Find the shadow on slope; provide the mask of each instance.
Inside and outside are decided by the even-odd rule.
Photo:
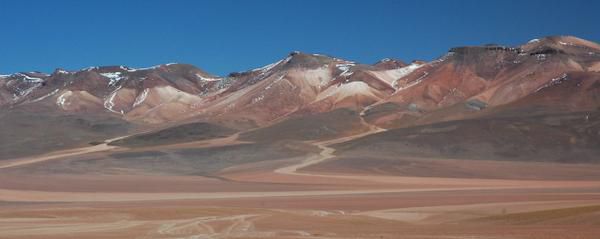
[[[493,118],[486,118],[447,122],[416,127],[395,129],[343,143],[334,146],[344,155],[368,154],[372,157],[398,157],[407,156],[441,158],[529,161],[545,161],[570,163],[591,162],[600,162],[600,136],[600,111],[584,112],[521,117]]]
[[[211,139],[227,137],[235,133],[236,130],[213,124],[202,122],[198,122],[196,123],[191,123],[172,127],[153,132],[136,135],[111,142],[109,145],[128,147],[137,147],[161,145],[180,143]]]
[[[131,124],[118,118],[107,115],[93,115],[81,114],[75,115],[63,114],[52,112],[31,112],[23,110],[10,110],[0,114],[0,155],[0,159],[8,159],[46,153],[52,151],[87,145],[90,141],[106,140],[104,139],[125,135],[134,128]]]
[[[266,142],[284,140],[320,140],[341,137],[360,133],[366,131],[367,127],[361,123],[360,115],[356,112],[348,109],[338,109],[333,111],[324,113],[309,115],[294,117],[272,125],[242,134],[240,137],[243,140],[262,142]]]

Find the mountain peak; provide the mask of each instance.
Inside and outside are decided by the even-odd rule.
[[[600,52],[600,45],[596,43],[576,37],[572,36],[549,36],[544,38],[534,39],[530,40],[525,44],[520,47],[525,51],[531,51],[535,49],[553,49],[557,51],[571,53],[569,54],[574,54],[590,52]]]
[[[391,58],[384,58],[375,63],[373,66],[379,69],[394,69],[404,67],[408,65],[404,62],[400,60]]]

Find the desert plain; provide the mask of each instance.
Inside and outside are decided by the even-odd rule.
[[[518,238],[597,238],[600,234],[600,166],[593,164],[566,164],[546,162],[519,162],[401,157],[387,165],[377,162],[378,167],[390,167],[385,172],[338,157],[334,145],[382,130],[374,128],[365,133],[333,140],[259,145],[238,139],[238,134],[223,138],[168,145],[131,148],[108,145],[110,141],[95,145],[5,161],[0,166],[0,238],[269,238]],[[218,149],[221,154],[204,154],[192,167],[176,156],[187,150],[201,151]],[[258,158],[247,163],[228,165],[215,165],[227,160],[235,160],[235,156],[221,155],[229,151],[244,157]],[[189,168],[199,166],[215,169],[199,174],[190,173]],[[170,154],[169,165],[152,164],[152,158],[159,160]],[[149,156],[145,169],[135,157]],[[422,176],[423,171],[435,176]]]

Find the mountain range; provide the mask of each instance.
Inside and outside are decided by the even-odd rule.
[[[326,55],[292,52],[281,60],[257,69],[217,76],[189,64],[172,63],[137,69],[124,66],[91,67],[75,71],[58,69],[49,74],[38,72],[24,72],[0,76],[0,159],[8,159],[89,144],[124,135],[135,135],[112,143],[124,145],[158,145],[239,134],[240,139],[255,142],[300,141],[333,139],[378,129],[382,131],[335,146],[342,154],[384,158],[399,154],[436,156],[450,158],[576,162],[598,161],[600,153],[600,44],[570,36],[553,36],[532,40],[519,46],[485,45],[452,48],[441,57],[430,62],[416,61],[409,63],[393,59],[384,59],[374,64],[363,64]]]

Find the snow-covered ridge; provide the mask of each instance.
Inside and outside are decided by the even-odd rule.
[[[135,72],[139,71],[150,70],[159,68],[163,66],[169,66],[178,64],[180,63],[168,63],[166,64],[156,65],[154,66],[138,68],[127,68],[127,71],[130,72]]]
[[[10,76],[16,77],[20,77],[28,81],[29,82],[36,83],[40,83],[45,81],[41,78],[36,77],[32,77],[22,73],[16,73]]]
[[[158,65],[154,66],[141,68],[131,68],[126,71],[130,72],[134,72],[148,70],[156,69],[160,67],[162,65]]]
[[[109,86],[114,86],[123,79],[127,78],[124,75],[123,77],[121,72],[109,72],[107,73],[101,73],[99,74],[109,79]]]
[[[382,59],[377,62],[376,61],[376,65],[378,63],[382,63],[397,62],[401,62],[397,60],[392,58],[384,58]]]
[[[202,81],[212,82],[213,81],[219,81],[223,79],[224,78],[217,78],[205,77],[198,73],[197,73],[194,75]]]
[[[15,88],[13,94],[13,102],[16,102],[33,92],[36,89],[42,86],[45,81],[44,79],[38,77],[34,77],[21,73],[16,73],[8,76],[9,77],[15,77],[20,79],[13,81],[13,83],[16,83]]]
[[[169,63],[151,66],[150,67],[134,68],[129,67],[121,65],[119,67],[120,70],[130,72],[142,71],[146,70],[150,70],[159,68],[163,66],[169,66],[178,64],[180,63],[175,63],[171,62],[173,63]],[[88,67],[81,69],[81,71],[89,71],[98,70],[101,68],[98,66],[92,66]]]
[[[87,67],[80,70],[83,71],[88,71],[97,70],[100,68],[96,66],[89,66],[91,67]]]
[[[284,64],[289,62],[291,60],[292,56],[289,56],[284,59],[281,60],[274,63],[269,64],[265,66],[258,68],[256,68],[249,71],[251,72],[258,72],[265,73],[272,69],[276,66],[280,64]]]
[[[61,69],[57,71],[57,73],[62,74],[71,74],[71,72],[64,70]]]
[[[309,54],[316,57],[323,57],[330,58],[335,61],[340,62],[342,62],[355,63],[355,62],[342,59],[338,58],[325,54],[317,53],[312,53],[314,54]],[[294,53],[298,54],[301,52],[296,51]]]

